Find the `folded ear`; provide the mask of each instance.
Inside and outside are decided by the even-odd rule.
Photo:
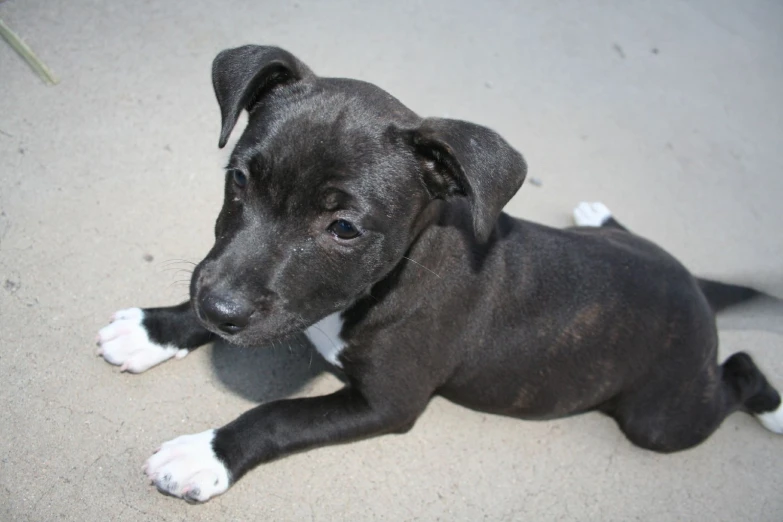
[[[471,207],[475,236],[482,242],[488,239],[503,208],[521,186],[526,176],[527,167],[523,157],[495,132],[487,128],[464,121],[434,118],[428,118],[416,129],[409,131],[409,138],[422,165],[425,185],[433,197],[447,199],[454,197],[466,197]]]
[[[260,99],[278,85],[292,83],[313,76],[312,71],[289,52],[276,47],[247,45],[241,47],[225,50],[218,54],[212,64],[212,77],[214,89],[221,112],[222,124],[219,147],[224,148],[243,108],[250,111]]]

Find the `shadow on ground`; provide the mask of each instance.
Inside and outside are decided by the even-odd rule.
[[[299,335],[290,339],[270,345],[252,348],[236,346],[220,339],[214,343],[212,353],[212,364],[215,375],[230,390],[248,400],[260,403],[288,397],[301,391],[316,377],[325,372],[334,373],[329,364],[323,360],[303,335]]]

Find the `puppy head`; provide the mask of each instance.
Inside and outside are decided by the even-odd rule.
[[[231,155],[226,171],[224,204],[216,223],[214,247],[194,272],[191,284],[191,297],[198,316],[207,328],[239,344],[259,344],[300,331],[331,313],[348,308],[397,265],[427,222],[425,210],[433,200],[463,197],[470,201],[477,238],[489,238],[498,213],[523,182],[526,167],[520,155],[491,130],[464,122],[420,118],[380,88],[360,81],[318,77],[291,54],[274,47],[247,46],[220,52],[213,64],[213,83],[223,119],[219,146],[223,148],[242,110],[249,111],[248,124]]]

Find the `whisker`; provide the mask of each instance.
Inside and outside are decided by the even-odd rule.
[[[299,324],[298,329],[304,331],[308,326],[307,322],[304,319],[302,315],[296,312],[293,312],[296,317],[298,320]]]
[[[333,347],[337,348],[337,345],[331,337],[324,332],[321,328],[316,326],[317,325],[312,325],[311,328],[315,328],[317,330],[332,343]]]
[[[195,266],[198,264],[192,261],[181,259],[170,259],[159,263],[163,265],[166,264],[182,263],[189,264]]]
[[[161,269],[162,272],[175,271],[183,271],[189,273],[193,273],[193,269],[176,267],[167,267],[169,268],[165,268]]]
[[[418,262],[406,256],[403,256],[403,258],[408,260],[423,268],[434,275],[439,278],[441,278],[441,276],[437,274],[437,273]]]
[[[176,277],[191,279],[193,275],[192,272],[187,271],[183,270],[179,270],[169,274],[174,278],[178,278]]]

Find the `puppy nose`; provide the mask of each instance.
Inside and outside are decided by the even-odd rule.
[[[228,334],[234,334],[239,332],[247,326],[254,311],[254,309],[250,303],[239,297],[233,297],[212,293],[207,293],[199,299],[201,311],[205,319],[206,319],[222,331]]]

